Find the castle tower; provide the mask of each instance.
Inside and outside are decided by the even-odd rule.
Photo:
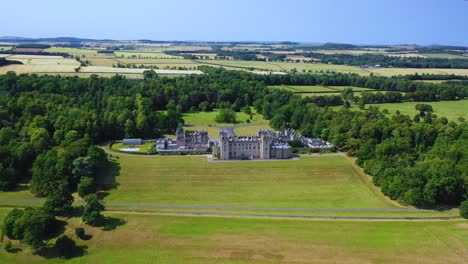
[[[271,155],[272,136],[268,133],[265,131],[259,131],[258,134],[260,137],[260,158],[263,159],[270,159]]]
[[[229,160],[230,156],[229,154],[230,152],[229,143],[229,139],[227,135],[227,132],[223,130],[221,130],[219,134],[219,149],[220,147],[219,159],[224,160]]]

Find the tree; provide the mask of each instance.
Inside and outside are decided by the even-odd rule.
[[[460,212],[460,216],[462,216],[464,218],[468,219],[468,200],[466,200],[461,203],[459,208]]]
[[[90,157],[86,156],[87,157],[79,157],[74,160],[72,164],[72,174],[75,181],[76,182],[80,182],[81,178],[93,177],[93,165]]]
[[[78,192],[79,196],[83,198],[90,194],[92,194],[96,192],[97,190],[97,186],[94,179],[93,178],[85,177],[83,178],[81,178],[81,180],[79,184],[78,185]]]
[[[55,244],[55,248],[60,256],[66,258],[66,259],[70,258],[74,256],[76,251],[76,244],[74,240],[65,235],[61,235],[56,241]]]
[[[75,235],[81,239],[83,239],[85,236],[85,232],[84,228],[78,227],[79,228],[75,228]]]
[[[135,137],[136,133],[136,128],[135,121],[134,123],[131,119],[127,119],[124,126],[125,128],[125,136],[126,138],[130,138]]]
[[[100,202],[95,194],[90,194],[85,198],[86,202],[83,213],[82,218],[83,221],[88,224],[92,226],[97,226],[101,224],[102,222],[103,217],[100,213],[105,209],[103,204]]]
[[[53,216],[41,209],[27,208],[23,210],[17,209],[10,211],[4,220],[3,232],[11,239],[16,239],[28,245],[36,252],[44,245],[44,240],[50,231],[55,219]]]
[[[236,114],[233,110],[229,109],[220,109],[218,114],[215,119],[216,122],[219,123],[237,123],[236,116]]]
[[[14,185],[16,181],[13,168],[4,168],[2,164],[0,162],[0,191],[6,191],[11,189]]]
[[[56,183],[56,185],[49,193],[44,204],[44,209],[54,215],[65,215],[71,212],[74,199],[70,190],[69,191],[68,183],[64,181]]]
[[[55,187],[54,183],[63,180],[64,175],[64,163],[58,157],[57,151],[53,149],[38,157],[35,161],[33,165],[32,172],[32,180],[30,186],[31,192],[39,196],[46,196],[53,191]]]

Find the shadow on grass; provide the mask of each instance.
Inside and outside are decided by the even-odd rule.
[[[96,181],[99,186],[101,186],[102,190],[106,191],[114,189],[118,189],[117,188],[119,184],[116,181],[116,176],[117,178],[120,174],[120,170],[121,168],[119,162],[116,160],[110,160],[107,165],[100,169],[98,173]]]
[[[108,217],[104,217],[102,221],[102,226],[104,231],[108,231],[113,230],[120,226],[124,225],[128,222],[123,219],[111,217],[106,216]]]
[[[61,255],[60,254],[58,250],[55,246],[45,247],[43,248],[37,252],[38,255],[47,259],[61,258],[68,259],[80,257],[86,255],[88,247],[86,245],[82,245],[80,246],[75,246],[72,253],[71,252],[70,256],[65,257]]]
[[[45,238],[43,239],[48,240],[49,240],[57,237],[61,235],[65,232],[65,227],[67,224],[67,222],[62,220],[57,220],[46,230],[48,231]]]
[[[13,247],[7,250],[4,250],[7,252],[13,254],[17,253],[22,251],[22,249],[18,247]]]

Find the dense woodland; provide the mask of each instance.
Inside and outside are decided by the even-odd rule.
[[[468,59],[464,58],[457,59],[439,58],[415,57],[407,57],[395,55],[396,56],[391,56],[375,54],[364,54],[360,55],[344,54],[334,54],[312,53],[303,53],[303,56],[318,59],[320,59],[322,63],[328,63],[341,65],[341,64],[354,66],[373,65],[379,65],[383,67],[413,68],[451,68],[468,69]]]
[[[260,76],[248,73],[205,67],[206,75],[171,78],[161,78],[154,74],[147,74],[144,81],[132,82],[123,77],[101,78],[94,76],[88,79],[72,77],[58,77],[8,74],[0,77],[0,186],[1,190],[11,190],[19,181],[31,181],[31,191],[38,196],[53,197],[63,197],[59,201],[51,199],[51,209],[58,213],[66,209],[56,205],[70,204],[70,191],[77,190],[86,177],[95,179],[100,162],[105,159],[105,155],[95,144],[125,137],[155,138],[166,132],[173,132],[182,121],[182,113],[192,111],[208,111],[217,108],[239,111],[246,106],[252,106],[267,118],[273,128],[280,130],[286,127],[292,127],[307,136],[318,137],[330,141],[358,158],[358,163],[371,175],[386,195],[409,204],[420,206],[432,206],[440,204],[456,205],[467,198],[468,182],[468,130],[465,124],[450,122],[427,111],[413,117],[399,115],[389,118],[373,107],[369,111],[354,112],[344,108],[338,111],[320,105],[312,98],[302,98],[290,92],[277,89],[270,89],[266,85],[291,84],[353,85],[381,90],[396,91],[393,95],[401,100],[419,100],[423,101],[456,100],[467,97],[466,85],[417,83],[404,79],[337,74]],[[328,100],[348,101],[348,95]],[[85,182],[81,189],[86,190],[93,183]]]
[[[8,60],[4,58],[0,58],[0,67],[3,66],[9,65],[12,64],[22,64],[21,62],[17,61]]]

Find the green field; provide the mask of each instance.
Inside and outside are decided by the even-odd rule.
[[[48,259],[40,256],[30,254],[29,248],[14,254],[4,252],[1,242],[0,263],[69,263],[73,264],[96,263],[161,263],[180,264],[230,263],[235,264],[258,263],[434,263],[464,263],[467,257],[468,239],[468,224],[464,221],[433,221],[429,222],[419,221],[410,222],[404,221],[321,221],[235,218],[205,217],[164,216],[145,214],[117,213],[107,213],[108,216],[126,220],[125,224],[118,227],[114,230],[108,231],[84,225],[76,218],[70,218],[64,232],[77,241],[77,245],[86,245],[88,254],[68,260],[53,258]],[[85,241],[76,238],[73,233],[74,227],[84,227],[87,234],[92,235],[92,239]],[[0,209],[0,218],[4,217],[9,209]]]
[[[256,124],[252,125],[247,125],[239,126],[234,128],[234,133],[238,136],[250,136],[257,135],[257,130],[271,130],[271,127],[267,124]]]
[[[295,93],[328,93],[326,92],[335,93],[340,92],[347,88],[351,88],[352,90],[356,92],[365,91],[371,90],[371,89],[359,87],[351,86],[323,86],[319,85],[307,86],[285,85],[282,85],[278,86],[270,86],[268,87],[279,89],[283,89],[291,91]]]
[[[458,117],[462,117],[466,119],[464,120],[468,120],[468,100],[462,100],[458,101],[451,101],[429,102],[411,102],[397,103],[377,104],[374,106],[378,106],[381,110],[386,109],[389,111],[389,114],[395,114],[395,111],[399,110],[402,115],[408,115],[412,117],[420,112],[415,109],[415,105],[420,103],[432,105],[435,114],[439,117],[446,117],[450,121],[458,121]],[[353,109],[357,109],[357,107],[353,107]]]
[[[276,207],[289,207],[352,208],[386,208],[394,206],[375,193],[373,189],[362,180],[359,173],[355,171],[350,161],[341,156],[323,157],[301,157],[300,160],[244,162],[206,162],[206,157],[152,157],[124,156],[120,155],[121,171],[116,180],[120,186],[106,197],[106,201],[176,204],[221,205]]]
[[[236,113],[238,124],[224,123],[219,123],[215,122],[215,119],[218,114],[218,111],[214,111],[206,112],[202,112],[188,113],[183,115],[183,120],[184,118],[185,123],[190,124],[204,125],[227,126],[235,126],[241,124],[247,124],[246,120],[249,119],[249,115],[248,115],[243,112],[238,112]],[[253,111],[254,115],[251,121],[252,124],[267,124],[269,120],[265,120],[262,115],[258,114]]]

